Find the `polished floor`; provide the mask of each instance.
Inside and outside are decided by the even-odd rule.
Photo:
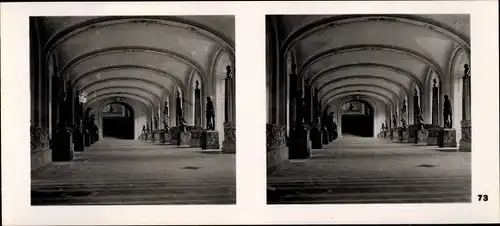
[[[293,160],[268,176],[268,189],[267,198],[269,204],[295,204],[364,203],[448,203],[471,202],[471,153],[460,152],[413,144],[398,143],[388,140],[382,140],[375,138],[365,138],[349,136],[345,136],[320,149],[312,151],[312,157],[305,160]]]
[[[76,158],[70,162],[56,162],[38,172],[32,173],[32,205],[91,205],[176,204],[236,204],[235,154],[223,154],[217,150],[205,151],[198,148],[188,148],[166,145],[155,145],[141,141],[108,139],[100,141],[93,145],[84,152],[76,154]]]

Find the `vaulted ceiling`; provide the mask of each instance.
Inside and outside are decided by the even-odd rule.
[[[185,92],[190,85],[191,79],[194,75],[204,78],[210,74],[213,60],[218,52],[222,50],[234,56],[234,16],[228,16],[118,16],[106,16],[104,17],[43,17],[39,19],[38,24],[42,31],[42,39],[45,44],[45,50],[47,54],[57,56],[63,76],[68,76],[78,91],[87,93],[89,98],[124,96],[135,99],[149,105],[160,102],[166,94],[173,97],[178,86]]]
[[[375,96],[387,103],[391,100],[397,100],[398,96],[405,93],[411,95],[413,83],[421,87],[425,85],[428,74],[431,70],[440,77],[450,75],[450,62],[454,51],[460,47],[470,53],[470,15],[448,15],[340,15],[336,16],[316,15],[299,15],[281,16],[277,18],[280,24],[283,44],[282,53],[293,53],[299,74],[306,76],[310,81],[312,85],[319,89],[319,95],[323,101],[328,102],[349,93],[357,93]]]

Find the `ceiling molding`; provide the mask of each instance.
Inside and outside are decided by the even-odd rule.
[[[318,98],[322,99],[326,97],[335,92],[335,90],[338,90],[344,88],[352,88],[357,87],[360,89],[353,89],[356,90],[362,90],[364,86],[365,87],[368,87],[377,88],[385,91],[392,94],[392,95],[393,96],[388,98],[393,98],[397,100],[399,95],[395,92],[385,87],[379,85],[371,84],[348,84],[350,85],[345,85],[328,90],[325,94],[322,95]]]
[[[123,77],[120,77],[116,78],[110,78],[99,80],[89,83],[78,90],[85,90],[95,85],[109,82],[126,81],[135,81],[143,83],[148,83],[146,84],[154,86],[157,88],[162,90],[162,93],[166,92],[166,94],[170,96],[170,92],[168,92],[167,87],[162,86],[158,84],[153,81],[142,78],[133,78]],[[109,86],[109,88],[113,88],[113,86]]]
[[[322,91],[323,89],[328,87],[328,86],[337,82],[340,82],[344,80],[359,79],[376,79],[385,81],[393,84],[399,87],[405,94],[406,95],[408,95],[408,90],[401,84],[393,80],[388,79],[383,77],[371,75],[351,75],[353,76],[339,78],[332,80],[330,80],[318,88],[318,93]]]
[[[160,101],[161,103],[162,97],[147,89],[141,87],[133,86],[113,86],[111,87],[105,87],[94,90],[91,92],[85,92],[87,93],[87,97],[89,100],[95,98],[90,94],[94,93],[98,93],[101,91],[103,91],[113,89],[128,89],[137,90],[148,94],[158,99],[156,100],[151,100],[154,101]],[[144,98],[148,99],[149,98],[144,97]]]
[[[418,78],[418,77],[403,69],[390,65],[381,64],[375,63],[356,63],[352,64],[347,64],[336,67],[330,68],[323,70],[312,76],[310,84],[314,86],[315,86],[315,82],[324,76],[328,75],[329,74],[353,68],[374,67],[383,69],[395,72],[404,76],[411,79],[412,81],[418,83],[419,87],[423,89],[423,84]]]
[[[84,109],[86,109],[90,107],[93,103],[106,98],[120,97],[124,97],[137,100],[138,101],[142,103],[146,106],[153,107],[154,105],[152,101],[145,98],[139,95],[133,93],[123,92],[112,92],[114,93],[110,93],[99,95],[85,103]],[[149,106],[148,104],[149,102]]]
[[[86,73],[79,76],[73,81],[71,82],[71,86],[73,87],[77,86],[80,81],[95,74],[108,71],[121,70],[133,69],[146,71],[162,75],[162,76],[170,79],[180,87],[184,94],[185,88],[182,82],[178,79],[162,70],[159,69],[146,66],[138,65],[112,65],[114,66],[109,66],[100,68],[87,72]]]
[[[281,54],[285,55],[299,42],[313,34],[322,30],[348,24],[357,23],[378,21],[385,22],[393,22],[406,24],[428,29],[428,30],[439,33],[462,46],[466,51],[470,53],[470,42],[469,38],[461,36],[453,31],[453,29],[443,24],[436,21],[427,19],[412,15],[388,15],[366,14],[360,14],[356,15],[344,15],[331,17],[319,20],[306,25],[290,33],[285,40],[281,50]]]
[[[63,42],[75,35],[96,28],[118,24],[136,23],[145,24],[158,24],[186,29],[196,34],[201,35],[210,39],[228,51],[230,55],[234,55],[234,43],[228,41],[229,39],[223,34],[221,34],[203,25],[174,16],[103,16],[76,24],[53,34],[48,40],[44,47],[44,51],[48,59],[52,54],[60,45]]]
[[[354,90],[356,91],[348,91],[340,92],[334,95],[332,95],[325,99],[322,103],[329,103],[333,100],[339,96],[344,95],[354,95],[358,94],[363,95],[369,95],[367,94],[373,95],[377,95],[375,96],[385,102],[386,104],[391,103],[392,106],[393,102],[391,99],[387,97],[382,94],[373,91],[365,90],[360,91]]]
[[[345,53],[367,51],[379,51],[390,52],[409,56],[420,61],[425,63],[433,69],[437,71],[440,78],[445,75],[440,65],[436,62],[422,54],[418,52],[408,49],[400,47],[388,45],[370,44],[364,44],[360,45],[356,45],[344,46],[338,48],[330,49],[314,55],[307,59],[301,66],[299,71],[299,75],[303,75],[306,70],[312,65],[317,62],[329,57]]]
[[[169,57],[179,62],[184,64],[198,72],[202,76],[206,76],[205,72],[201,66],[193,60],[189,58],[178,53],[163,49],[150,47],[136,46],[123,46],[121,47],[114,47],[102,49],[83,54],[73,59],[68,63],[63,66],[62,75],[66,76],[70,69],[85,61],[98,56],[111,54],[133,52],[140,52],[151,53],[164,56]]]

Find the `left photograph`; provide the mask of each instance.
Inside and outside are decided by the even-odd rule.
[[[236,204],[235,56],[235,16],[198,16],[170,16],[30,17],[30,64],[31,116],[30,126],[31,144],[31,205],[101,205]]]

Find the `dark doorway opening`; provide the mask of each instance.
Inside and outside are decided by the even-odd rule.
[[[127,104],[119,102],[114,103],[107,104],[103,109],[103,137],[123,139],[134,139],[134,113],[132,108]]]
[[[371,105],[365,101],[357,100],[356,101],[352,101],[346,104],[346,108],[343,113],[341,117],[342,123],[342,131],[341,129],[343,135],[350,135],[364,137],[374,137],[374,122],[373,109]],[[357,108],[353,109],[354,102],[357,102]]]

